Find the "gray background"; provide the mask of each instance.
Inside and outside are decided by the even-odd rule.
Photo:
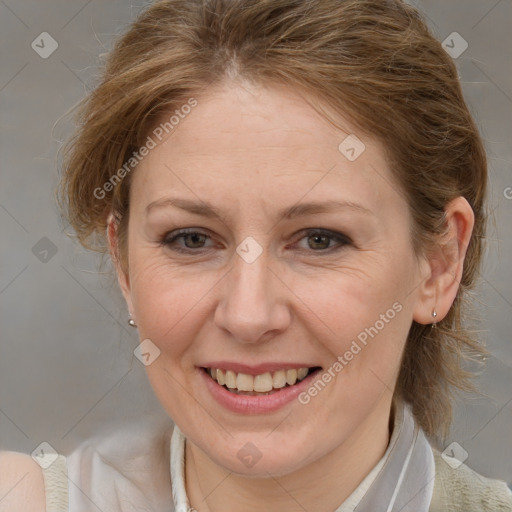
[[[104,274],[98,274],[98,257],[79,248],[66,235],[52,196],[57,180],[56,152],[70,131],[70,120],[57,121],[95,84],[98,55],[110,48],[112,38],[123,30],[143,4],[133,6],[126,0],[105,1],[93,0],[0,0],[0,227],[1,231],[0,266],[0,448],[30,452],[43,440],[67,455],[78,442],[99,432],[150,414],[162,418],[166,416],[147,382],[143,366],[132,354],[138,342],[135,331],[127,326],[125,306],[106,266]],[[422,0],[414,3],[425,13],[436,36],[442,41],[455,30],[470,44],[467,50],[456,60],[466,96],[486,142],[490,167],[490,209],[494,219],[490,225],[487,257],[480,285],[475,293],[476,312],[482,318],[480,335],[492,354],[478,382],[483,395],[464,396],[458,401],[450,441],[457,441],[469,454],[466,464],[485,475],[512,482],[512,345],[510,339],[512,304],[510,261],[512,230],[512,177],[510,172],[512,120],[511,30],[512,0]],[[40,33],[47,32],[59,43],[56,51],[44,60],[30,46]]]

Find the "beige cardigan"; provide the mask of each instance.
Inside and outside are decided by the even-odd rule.
[[[455,469],[445,462],[438,450],[433,449],[436,467],[436,477],[434,483],[434,490],[429,512],[512,512],[512,492],[503,481],[485,478],[472,470],[464,464]]]

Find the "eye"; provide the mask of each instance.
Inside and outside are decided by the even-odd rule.
[[[160,243],[162,246],[169,247],[174,251],[186,253],[191,252],[201,252],[197,250],[204,249],[206,241],[211,238],[207,234],[193,229],[181,229],[167,234]],[[176,245],[177,240],[182,240],[185,246],[185,247]]]
[[[339,250],[345,246],[351,244],[351,240],[345,235],[330,230],[312,229],[305,232],[305,235],[299,240],[307,240],[307,246],[304,250],[312,249],[315,252],[329,252]],[[330,245],[333,241],[337,242],[338,246]]]
[[[182,229],[166,234],[159,244],[166,247],[174,251],[184,253],[199,253],[213,246],[207,246],[206,242],[212,238],[205,233],[192,228],[188,229]],[[320,253],[332,252],[343,249],[343,247],[352,243],[349,237],[340,233],[328,230],[318,229],[311,229],[304,232],[304,236],[299,241],[307,240],[307,247],[300,247],[301,250]],[[184,245],[178,245],[177,241],[182,241]]]

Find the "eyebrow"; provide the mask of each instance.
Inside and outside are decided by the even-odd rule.
[[[375,215],[372,211],[360,204],[348,201],[340,201],[329,200],[329,201],[301,203],[280,210],[277,215],[279,219],[287,219],[314,214],[325,213],[341,210],[350,210],[371,215]],[[215,218],[222,220],[223,216],[214,206],[204,201],[194,201],[182,198],[164,198],[152,202],[145,207],[146,216],[154,208],[175,207],[184,210],[190,213],[210,218]]]

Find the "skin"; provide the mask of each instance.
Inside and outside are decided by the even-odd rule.
[[[446,207],[448,232],[438,252],[428,258],[415,255],[410,238],[411,218],[406,200],[394,180],[379,142],[352,128],[347,120],[340,119],[343,130],[332,127],[303,98],[289,89],[228,83],[211,90],[169,136],[145,157],[133,174],[128,235],[128,272],[118,267],[120,285],[142,340],[149,338],[162,352],[146,369],[153,388],[162,405],[186,436],[186,489],[195,510],[293,511],[300,510],[332,511],[346,499],[383,455],[389,443],[391,402],[407,334],[413,320],[429,325],[435,307],[438,321],[445,316],[456,295],[464,257],[473,226],[473,214],[466,200],[459,197]],[[372,326],[397,301],[403,308],[306,406],[296,400],[272,414],[248,415],[227,411],[212,399],[196,369],[209,361],[224,360],[248,363],[309,361],[311,366],[331,367],[364,329]],[[301,202],[351,201],[369,211],[346,208],[288,219],[276,217],[279,210]],[[145,210],[150,203],[171,197],[211,203],[221,214],[221,219],[207,218],[167,204]],[[365,143],[366,150],[352,163],[338,149],[338,144],[353,132]],[[263,253],[250,265],[235,252],[236,247],[249,235],[260,244]],[[248,441],[256,446],[262,458],[250,469],[236,455]],[[181,228],[194,228],[209,237],[179,238],[169,246],[161,243],[167,234]],[[334,234],[326,240],[304,232],[310,229],[330,230]],[[108,226],[112,253],[116,250],[115,224]],[[350,238],[346,243],[337,241],[335,232]]]

